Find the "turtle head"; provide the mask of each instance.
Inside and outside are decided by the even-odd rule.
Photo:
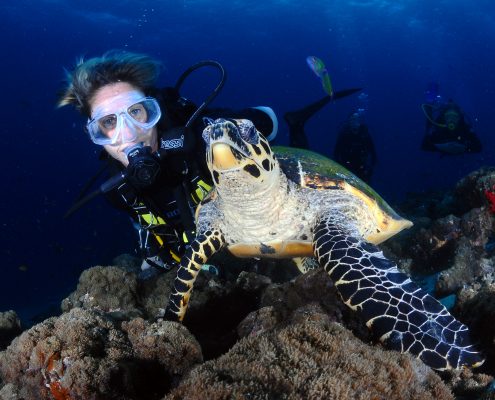
[[[216,186],[224,185],[233,180],[237,182],[244,182],[250,184],[257,182],[263,184],[269,183],[272,178],[277,163],[268,142],[256,129],[254,125],[250,120],[242,119],[219,119],[208,121],[209,125],[203,130],[203,137],[207,146],[207,163]]]

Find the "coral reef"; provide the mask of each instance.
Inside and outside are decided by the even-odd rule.
[[[455,293],[465,285],[482,278],[488,273],[493,273],[495,266],[495,217],[490,210],[491,204],[484,194],[486,190],[495,184],[495,168],[484,168],[470,174],[459,182],[452,193],[445,193],[443,202],[438,199],[438,204],[449,204],[441,210],[438,206],[434,212],[423,210],[419,204],[414,207],[414,202],[410,200],[408,204],[409,210],[415,210],[416,218],[420,218],[422,222],[418,227],[414,228],[406,235],[393,238],[384,246],[388,248],[387,255],[400,260],[398,265],[403,265],[405,260],[409,260],[407,267],[412,274],[422,275],[426,274],[439,273],[435,289],[437,295],[441,297]],[[450,214],[443,215],[446,211]],[[420,214],[421,209],[424,213]]]
[[[324,314],[319,316],[309,313],[306,321],[290,325],[284,328],[250,335],[242,339],[225,355],[194,368],[165,399],[225,399],[229,398],[248,399],[337,399],[341,400],[372,399],[453,399],[452,394],[435,373],[418,361],[409,356],[383,350],[365,345],[339,324],[329,321]]]
[[[489,275],[485,280],[480,283],[475,283],[464,288],[459,294],[456,306],[457,311],[460,317],[468,323],[474,336],[478,339],[487,356],[486,369],[495,370],[495,286],[494,275]]]
[[[66,312],[73,308],[78,307],[88,309],[97,308],[109,312],[113,311],[117,312],[126,313],[128,317],[137,316],[141,316],[142,314],[138,307],[139,298],[137,278],[136,274],[116,266],[96,266],[82,272],[76,291],[67,298],[62,301],[62,311]]]
[[[142,399],[145,393],[147,399],[157,398],[158,394],[163,394],[171,385],[177,374],[182,373],[194,364],[202,361],[201,348],[186,328],[177,323],[165,322],[151,324],[141,319],[130,321],[122,326],[108,315],[100,311],[75,308],[61,316],[51,318],[33,327],[14,340],[7,350],[0,353],[0,375],[3,381],[10,384],[7,390],[11,393],[18,393],[19,399],[33,400],[48,399],[80,400],[95,399]]]
[[[20,320],[14,310],[10,310],[5,312],[0,312],[0,350],[4,349],[15,337],[21,333],[21,325]]]

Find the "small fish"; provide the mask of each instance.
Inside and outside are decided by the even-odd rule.
[[[327,70],[323,61],[318,58],[314,56],[307,56],[306,60],[309,67],[315,74],[315,75],[321,79],[322,85],[325,92],[332,98],[333,96],[333,90],[330,78]]]
[[[28,266],[24,264],[22,264],[18,267],[19,271],[24,272],[26,272],[28,270]]]

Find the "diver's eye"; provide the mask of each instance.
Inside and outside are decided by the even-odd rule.
[[[137,103],[130,107],[129,108],[127,112],[136,121],[144,123],[147,119],[147,115],[146,111],[144,107],[141,103]]]
[[[115,128],[117,124],[117,117],[115,114],[111,114],[98,119],[98,123],[101,129],[105,132],[107,132]]]

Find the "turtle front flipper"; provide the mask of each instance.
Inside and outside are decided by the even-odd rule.
[[[464,366],[477,367],[485,361],[471,343],[468,328],[453,317],[442,304],[416,285],[404,274],[400,272],[392,261],[386,259],[378,247],[350,235],[333,223],[332,218],[318,222],[315,230],[313,246],[315,254],[321,265],[331,277],[345,304],[354,310],[360,311],[366,320],[366,324],[380,339],[389,348],[403,352],[408,352],[420,358],[424,363],[437,370],[456,369]]]
[[[165,314],[165,319],[173,321],[182,321],[188,306],[190,296],[197,276],[202,267],[212,255],[219,251],[226,244],[223,234],[217,230],[210,230],[198,235],[186,251],[181,260],[169,299]]]

